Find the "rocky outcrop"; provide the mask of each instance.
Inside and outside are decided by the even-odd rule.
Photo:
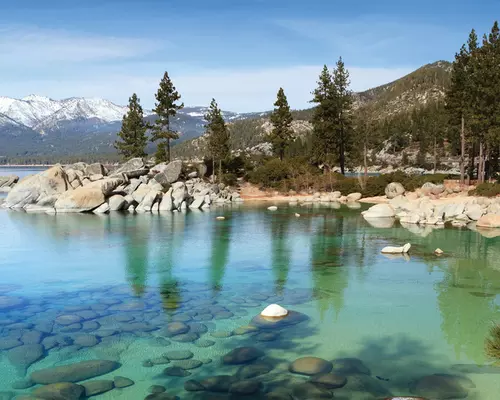
[[[403,185],[401,183],[395,182],[391,182],[393,183],[388,184],[385,189],[385,194],[388,199],[392,199],[405,193],[405,189]]]
[[[181,161],[158,164],[151,168],[140,157],[129,161],[117,168],[108,176],[108,169],[100,164],[91,164],[77,163],[64,167],[57,165],[42,173],[25,178],[15,186],[2,206],[9,208],[23,208],[28,212],[92,212],[99,214],[123,210],[131,212],[164,212],[176,210],[197,209],[209,207],[213,204],[222,204],[242,201],[239,194],[222,184],[209,183],[198,177],[198,171],[185,170]],[[0,178],[0,185],[15,182],[17,178]],[[179,180],[186,176],[190,178],[186,180]]]
[[[31,175],[24,178],[11,189],[5,201],[4,206],[10,208],[21,208],[28,204],[33,204],[37,203],[39,199],[49,196],[63,193],[69,189],[70,185],[65,172],[61,165],[57,165],[36,175]]]
[[[388,218],[396,216],[395,211],[391,205],[387,204],[377,204],[364,211],[362,214],[364,218]]]
[[[98,188],[93,188],[81,187],[74,190],[68,191],[62,194],[55,203],[56,212],[78,212],[76,213],[90,211],[95,209],[105,202],[105,197],[102,191]]]
[[[500,228],[500,215],[496,214],[487,214],[479,218],[476,225],[477,227],[490,228]]]

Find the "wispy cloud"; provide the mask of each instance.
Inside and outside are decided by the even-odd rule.
[[[154,41],[134,38],[103,36],[60,30],[46,29],[30,26],[0,26],[0,51],[3,66],[10,65],[18,65],[22,66],[31,65],[43,66],[48,64],[61,63],[95,62],[112,60],[127,59],[145,55],[159,48],[160,44]]]
[[[449,49],[454,47],[457,40],[457,32],[447,27],[406,20],[389,19],[385,16],[373,15],[367,15],[348,20],[324,19],[283,19],[273,21],[277,26],[299,37],[309,39],[326,50],[341,55],[347,60],[359,65],[407,65],[407,60],[411,59],[413,63],[423,63],[453,56]]]

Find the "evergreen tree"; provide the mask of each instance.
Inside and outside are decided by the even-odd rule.
[[[345,174],[346,153],[352,150],[353,145],[352,136],[353,129],[352,114],[352,108],[353,102],[352,93],[348,86],[350,86],[349,73],[344,64],[344,63],[341,57],[337,63],[333,73],[333,82],[335,89],[334,93],[335,95],[336,113],[337,117],[335,123],[335,127],[340,166],[342,174]]]
[[[465,164],[466,142],[465,132],[466,120],[470,111],[469,107],[469,87],[470,83],[467,66],[470,58],[470,54],[464,45],[460,48],[460,52],[455,54],[455,58],[452,69],[451,78],[451,84],[449,89],[446,94],[446,106],[448,113],[450,126],[453,132],[460,132],[460,182],[462,186],[465,182]]]
[[[158,116],[153,126],[151,141],[155,142],[159,142],[157,146],[156,159],[157,162],[170,161],[170,140],[174,140],[179,138],[178,133],[171,129],[171,117],[174,117],[180,109],[184,107],[183,103],[177,103],[181,98],[173,84],[167,72],[166,71],[160,83],[159,88],[155,96],[156,100],[155,107],[152,111]]]
[[[219,164],[219,173],[218,171],[219,182],[222,178],[222,161],[227,159],[230,155],[230,134],[222,115],[222,112],[213,98],[204,119],[208,122],[205,126],[206,130],[208,151],[212,160],[213,166],[217,160]]]
[[[314,96],[312,102],[318,104],[314,111],[312,122],[314,131],[313,132],[313,157],[316,162],[325,164],[329,169],[335,162],[339,163],[342,174],[345,174],[346,155],[352,148],[352,134],[353,130],[352,115],[352,94],[349,88],[349,74],[344,65],[341,57],[336,65],[336,67],[331,74],[325,64],[318,82],[318,86],[313,93]]]
[[[369,149],[373,149],[380,141],[380,131],[377,126],[377,121],[373,120],[375,115],[372,109],[368,106],[357,110],[357,114],[355,120],[355,126],[354,131],[357,143],[361,145],[362,154],[356,153],[358,160],[363,161],[365,180],[368,176],[368,153]]]
[[[317,88],[312,92],[313,98],[311,102],[317,104],[314,110],[312,118],[313,131],[312,150],[312,157],[314,162],[326,165],[329,170],[337,160],[334,155],[336,152],[336,142],[334,134],[335,120],[335,111],[336,107],[334,93],[335,89],[332,76],[326,65],[324,66],[317,83]]]
[[[288,147],[293,139],[293,131],[291,127],[293,119],[284,90],[280,88],[277,94],[277,99],[274,104],[275,108],[270,117],[271,122],[274,126],[269,138],[273,147],[273,151],[282,161],[285,151]]]
[[[135,93],[129,98],[128,112],[123,116],[121,129],[118,134],[119,138],[114,144],[114,146],[125,159],[128,159],[136,157],[142,157],[146,156],[145,149],[147,142],[146,132],[148,127],[143,118],[143,110],[140,104],[140,100]]]

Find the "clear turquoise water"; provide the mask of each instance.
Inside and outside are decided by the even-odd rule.
[[[26,305],[0,313],[0,331],[4,337],[35,330],[41,322],[50,323],[59,315],[79,313],[74,307],[96,311],[85,318],[99,324],[99,329],[86,331],[100,342],[90,347],[79,347],[71,343],[52,349],[25,371],[11,363],[6,350],[0,353],[0,391],[21,394],[32,390],[13,390],[12,384],[35,370],[81,360],[104,359],[119,361],[122,367],[104,378],[119,375],[134,379],[135,386],[95,396],[100,399],[144,399],[153,384],[164,385],[169,393],[182,399],[225,398],[185,392],[183,381],[221,374],[235,374],[239,367],[222,365],[220,357],[238,346],[254,346],[265,352],[264,358],[275,367],[270,374],[260,377],[266,391],[289,379],[298,382],[307,378],[288,373],[288,363],[302,356],[317,356],[329,360],[344,357],[358,357],[370,370],[375,383],[395,395],[410,395],[409,383],[424,375],[439,373],[462,374],[490,361],[484,356],[484,340],[493,321],[500,321],[500,238],[489,239],[467,229],[409,230],[398,225],[388,228],[375,228],[361,218],[359,211],[321,206],[295,207],[282,206],[274,213],[261,206],[243,206],[198,212],[158,214],[66,215],[29,214],[0,210],[0,294],[21,297]],[[261,342],[253,335],[235,335],[226,338],[212,337],[212,331],[230,332],[246,324],[266,306],[274,302],[307,315],[309,320],[282,330],[277,341]],[[162,329],[173,319],[189,316],[196,320],[202,314],[208,330],[201,338],[215,341],[215,345],[207,348],[173,341],[167,346],[158,342]],[[190,349],[196,359],[213,361],[189,372],[193,375],[185,378],[163,376],[162,371],[167,365],[144,367],[143,362],[174,349]],[[465,373],[476,385],[467,398],[481,400],[498,399],[500,391],[500,374],[482,373]],[[411,258],[389,258],[380,254],[382,246],[412,242]],[[73,339],[83,331],[61,333],[62,327],[56,324],[47,335],[63,335]],[[376,399],[381,395],[356,392],[345,398]],[[98,333],[104,329],[117,330],[113,336],[101,337]],[[438,246],[446,252],[441,258],[432,253]],[[21,330],[12,323],[31,323]],[[226,221],[215,221],[216,215],[226,215]],[[145,322],[148,328],[136,325],[131,322]]]

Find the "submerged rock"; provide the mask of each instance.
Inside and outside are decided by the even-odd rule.
[[[27,344],[11,349],[7,352],[7,356],[12,365],[22,368],[26,369],[44,356],[44,347],[39,344]]]
[[[320,387],[308,382],[294,386],[293,391],[293,396],[294,400],[308,400],[325,399],[329,399],[333,397],[332,392],[325,388]]]
[[[220,375],[216,376],[208,377],[200,382],[203,387],[208,391],[215,392],[221,392],[225,393],[229,392],[229,390],[232,384],[238,381],[238,378],[230,375]]]
[[[23,298],[17,297],[12,296],[0,295],[0,311],[5,311],[17,308],[20,308],[26,305],[27,302]]]
[[[278,329],[289,326],[297,324],[305,321],[309,319],[306,315],[296,311],[289,310],[287,315],[282,318],[270,318],[264,317],[260,315],[256,316],[252,319],[251,324],[252,325],[258,328],[265,329]]]
[[[416,380],[409,385],[411,393],[421,396],[436,399],[457,399],[466,398],[469,393],[468,389],[476,387],[470,379],[461,376],[444,374],[435,374],[433,375],[425,376]]]
[[[233,394],[240,395],[245,395],[243,396],[254,394],[262,389],[263,385],[262,382],[254,380],[242,380],[232,384],[230,387],[229,392]]]
[[[347,377],[343,376],[332,373],[324,373],[313,376],[310,380],[311,383],[318,384],[325,387],[329,389],[334,389],[344,387],[347,382]]]
[[[72,383],[63,382],[65,383],[57,383],[51,384],[37,388],[32,393],[35,399],[58,400],[77,400],[81,398],[85,391],[83,386]]]
[[[85,396],[88,397],[93,396],[104,393],[113,389],[114,387],[114,382],[110,380],[95,380],[91,381],[88,381],[81,384],[85,390]]]
[[[349,375],[358,374],[371,375],[371,371],[360,359],[354,358],[340,358],[332,361],[332,372],[341,375]]]
[[[263,362],[257,362],[252,364],[241,366],[236,375],[239,379],[250,379],[262,375],[269,373],[273,368],[271,365]]]
[[[240,347],[231,351],[223,356],[223,364],[244,364],[255,360],[263,356],[265,354],[260,350],[253,347]]]
[[[327,373],[331,371],[333,366],[331,362],[317,357],[303,357],[298,359],[291,363],[289,367],[289,371],[293,373],[312,376],[323,373]]]
[[[54,367],[51,367],[35,371],[31,375],[31,379],[38,384],[50,384],[60,382],[77,382],[89,379],[112,372],[121,366],[118,362],[106,360],[92,360],[90,361],[84,361],[76,363]]]
[[[191,351],[187,350],[177,350],[175,351],[170,351],[165,353],[165,355],[168,359],[173,360],[186,360],[192,358],[194,355]]]
[[[114,384],[115,388],[123,388],[131,386],[135,384],[136,383],[132,380],[128,378],[120,376],[115,376],[114,379]]]

